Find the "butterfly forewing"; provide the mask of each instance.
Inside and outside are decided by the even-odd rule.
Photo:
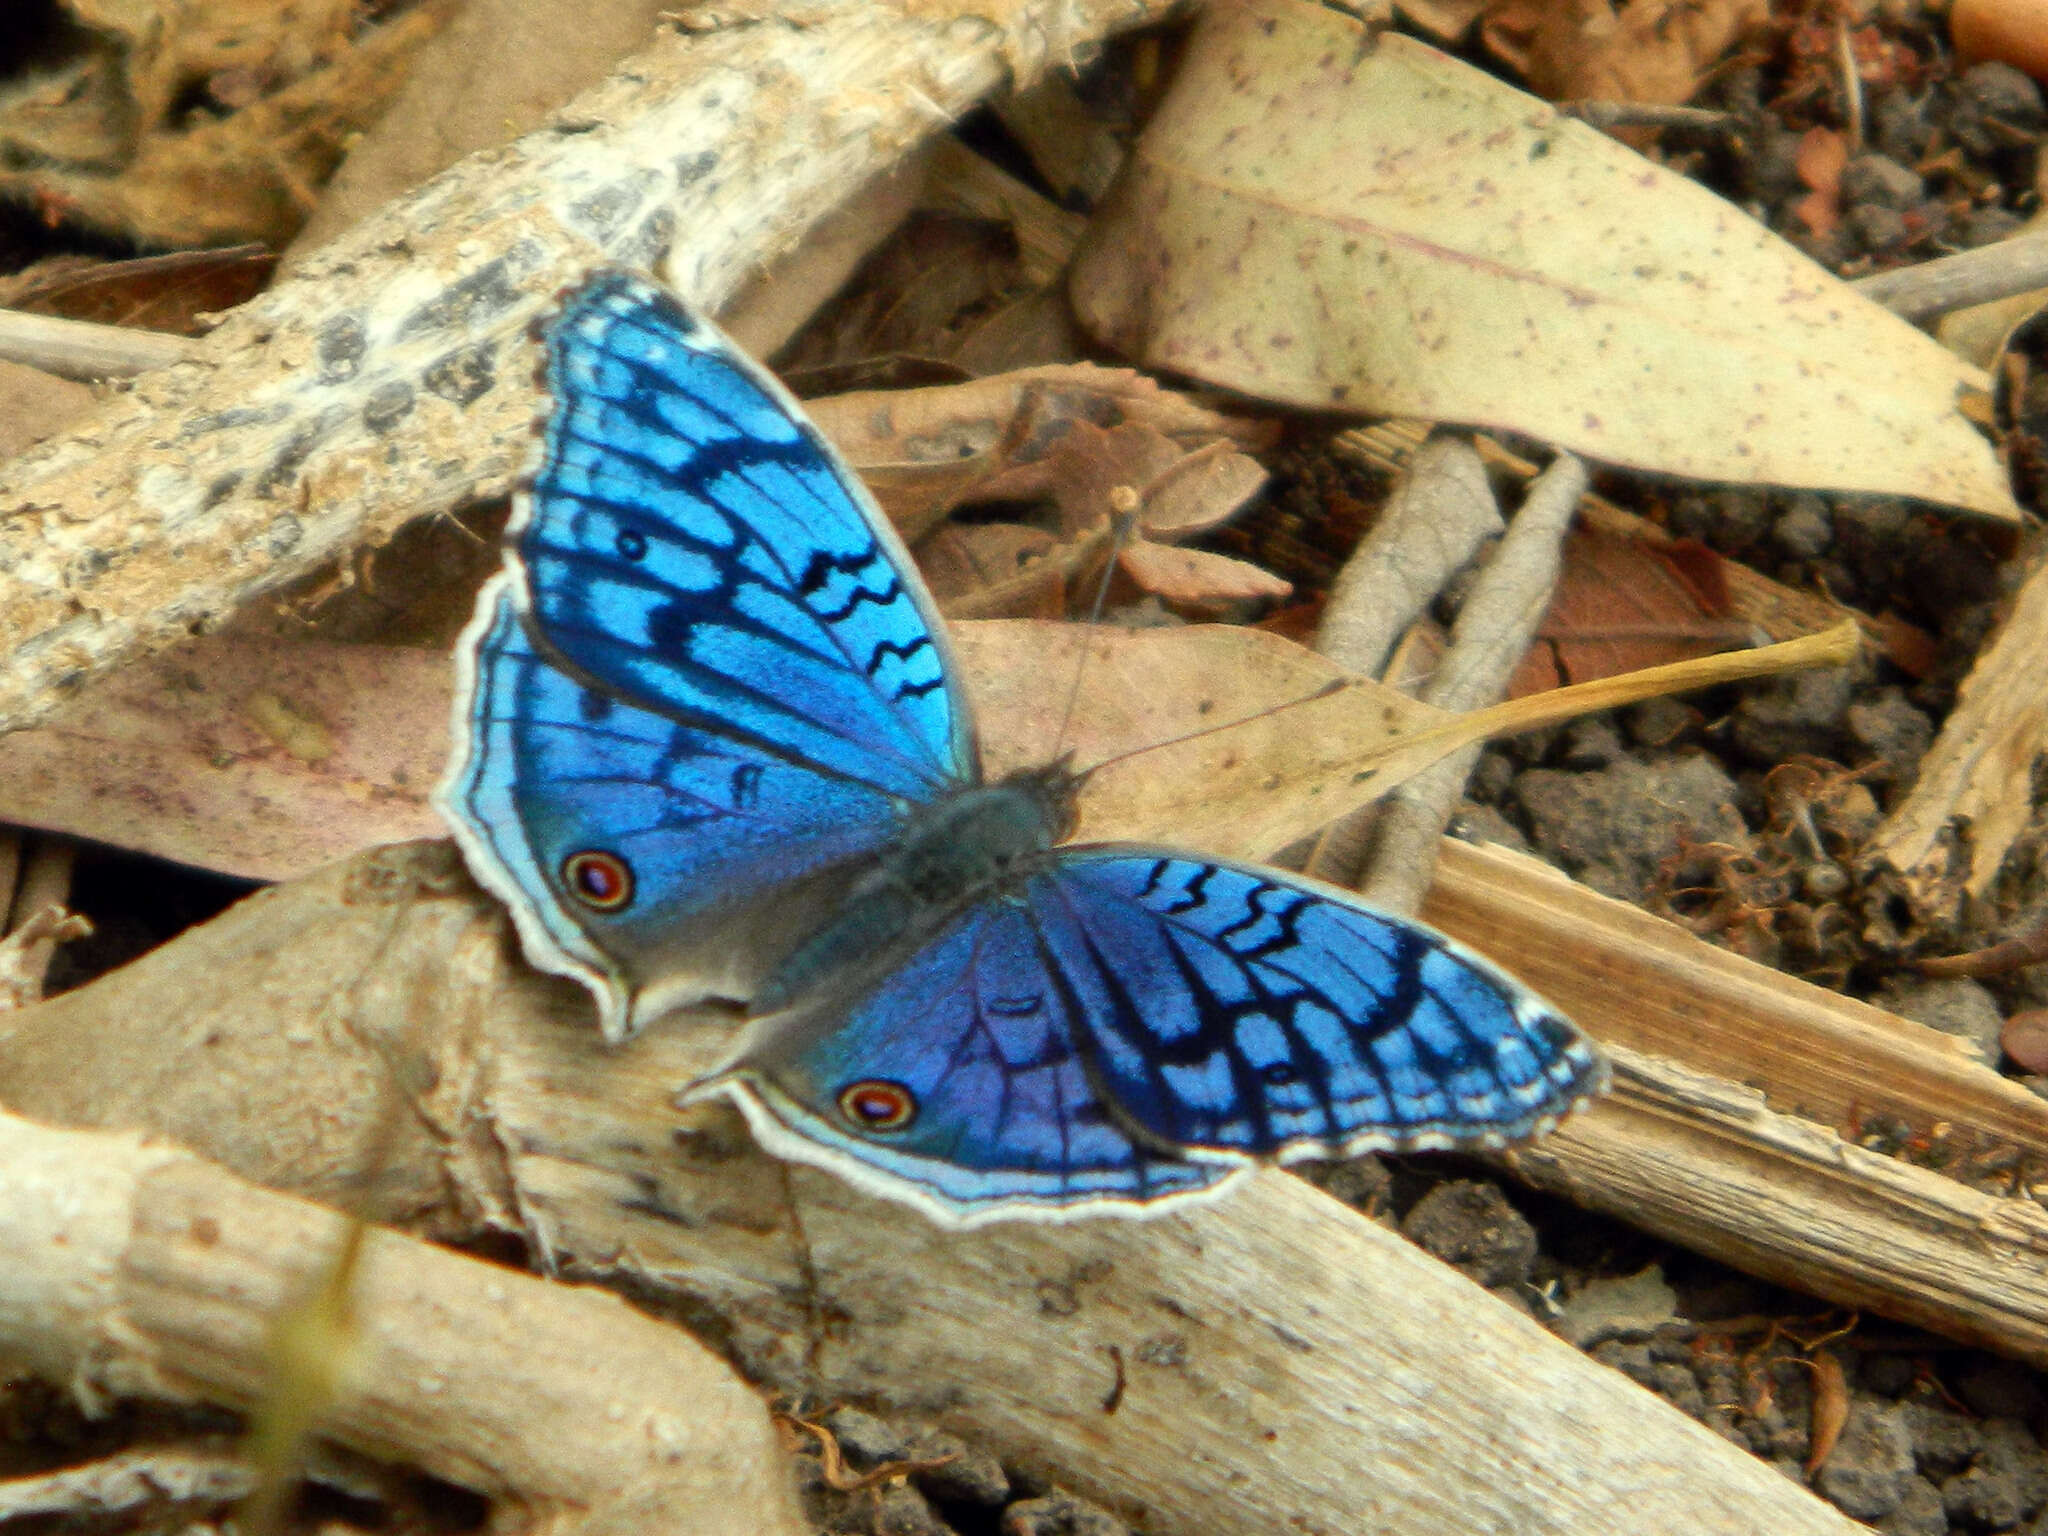
[[[508,575],[488,587],[462,644],[453,759],[437,798],[480,879],[510,904],[535,963],[581,979],[597,994],[606,1035],[621,1039],[654,1015],[707,995],[742,996],[823,919],[865,865],[897,835],[905,805],[934,800],[976,775],[973,746],[936,618],[891,529],[778,387],[661,288],[628,272],[603,271],[569,294],[546,337],[545,381],[553,396],[537,469],[515,510]]]
[[[921,589],[903,580],[908,561],[870,500],[774,384],[662,290],[624,273],[607,273],[572,294],[549,336],[546,381],[558,404],[545,429],[542,459],[512,535],[524,573],[528,608],[544,643],[598,684],[645,707],[758,744],[810,767],[922,798],[971,773],[973,752],[938,624]]]

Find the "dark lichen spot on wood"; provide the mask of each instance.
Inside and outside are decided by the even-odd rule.
[[[293,433],[253,485],[253,494],[260,499],[267,499],[294,480],[300,468],[320,442],[326,438],[342,413],[338,410],[323,414],[319,420],[305,424]]]
[[[66,574],[67,585],[72,584],[88,583],[104,573],[111,563],[111,556],[104,549],[90,548],[80,552],[69,564]]]
[[[489,344],[477,344],[449,354],[428,367],[422,381],[428,392],[462,407],[466,407],[491,389],[495,382],[495,352]]]
[[[539,256],[532,242],[523,242],[457,281],[411,313],[398,327],[397,334],[401,339],[443,329],[472,325],[508,310],[520,302],[523,293],[516,280]]]
[[[402,381],[393,381],[376,387],[363,407],[363,422],[372,432],[381,435],[390,431],[412,410],[415,402],[415,394],[411,385]]]
[[[254,426],[270,425],[285,419],[290,412],[285,405],[279,403],[262,407],[239,407],[195,416],[181,428],[177,435],[181,442],[219,432]]]
[[[662,206],[649,215],[632,234],[620,243],[614,253],[618,259],[630,265],[653,268],[666,256],[674,241],[675,220],[672,210]]]
[[[230,471],[215,478],[207,487],[201,498],[201,510],[214,508],[232,495],[243,479],[241,471]]]
[[[603,187],[574,203],[570,210],[572,218],[601,241],[609,242],[644,203],[654,195],[657,177],[654,171],[645,169]]]
[[[299,544],[303,536],[303,527],[298,517],[285,512],[273,519],[265,531],[265,542],[269,553],[275,557],[281,557],[287,554]]]
[[[359,371],[362,358],[367,348],[367,338],[361,321],[356,315],[342,315],[327,323],[320,331],[316,346],[320,376],[323,382],[338,383],[354,378]]]
[[[719,163],[719,155],[714,151],[707,150],[679,157],[676,161],[676,184],[678,188],[686,188],[709,176]]]

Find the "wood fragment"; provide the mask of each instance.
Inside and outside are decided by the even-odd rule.
[[[2032,771],[2048,745],[2048,700],[2041,689],[2040,658],[2048,652],[2048,562],[2040,562],[2027,574],[1994,635],[1980,650],[1930,750],[1922,757],[1914,786],[1885,819],[1864,849],[1864,858],[1898,873],[1903,892],[1924,920],[1952,920],[1964,891],[1981,894],[1996,875],[2001,861],[2032,815]],[[1959,821],[1969,830],[1959,849],[1949,829]]]
[[[1849,283],[1858,293],[1910,320],[1921,321],[1960,309],[2048,287],[2048,234],[2027,231],[1981,247],[1866,276]]]
[[[10,310],[0,310],[0,359],[40,369],[61,378],[82,381],[127,378],[194,357],[199,344],[191,339],[166,333]]]
[[[608,1293],[562,1287],[387,1232],[371,1234],[355,1277],[361,1350],[322,1432],[372,1457],[407,1463],[516,1507],[541,1532],[644,1528],[716,1536],[738,1529],[787,1536],[807,1531],[765,1406],[716,1359],[681,1332],[639,1315]],[[309,1285],[342,1236],[344,1218],[298,1199],[256,1188],[192,1155],[123,1135],[54,1130],[0,1114],[0,1163],[9,1173],[0,1208],[0,1350],[89,1396],[136,1393],[249,1407],[264,1391],[273,1366],[265,1344],[276,1312]]]

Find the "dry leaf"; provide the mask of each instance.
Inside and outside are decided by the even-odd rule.
[[[1512,430],[1604,460],[1699,478],[1911,495],[2009,518],[2017,514],[1995,453],[1955,406],[1983,378],[1920,332],[1852,291],[1720,198],[1479,72],[1399,34],[1370,35],[1346,15],[1303,0],[1249,0],[1204,12],[1178,79],[1078,254],[1073,291],[1083,323],[1131,356],[1244,392],[1299,405],[1459,421]]]
[[[508,141],[540,126],[548,114],[606,77],[625,55],[644,44],[667,6],[666,0],[577,0],[573,5],[535,4],[530,0],[466,0],[439,34],[422,43],[390,104],[354,143],[287,257],[288,263],[474,151]]]
[[[873,491],[907,541],[916,542],[952,508],[970,499],[1023,500],[1046,496],[1053,489],[1048,456],[1076,424],[1141,424],[1183,446],[1225,439],[1255,444],[1270,440],[1270,429],[1203,409],[1135,371],[1078,364],[1026,370],[965,383],[914,389],[861,391],[809,400],[805,409]]]
[[[1204,847],[1227,856],[1260,858],[1356,808],[1476,738],[1547,724],[1673,690],[1843,659],[1855,627],[1740,656],[1704,658],[1672,668],[1453,717],[1335,668],[1313,652],[1257,629],[1212,625],[1130,631],[1022,619],[951,626],[990,777],[1070,751],[1089,776],[1077,836],[1169,841],[1191,824],[1205,827]],[[442,833],[426,796],[444,766],[453,669],[445,652],[311,643],[296,646],[214,637],[113,676],[76,699],[56,724],[0,738],[0,820],[61,830],[253,878],[302,874],[350,849]],[[1071,716],[1048,701],[1075,695]]]
[[[275,256],[263,245],[247,244],[223,249],[188,251],[115,261],[60,256],[38,263],[0,283],[0,303],[12,309],[110,325],[139,327],[189,336],[202,335],[207,327],[200,317],[235,307],[261,291],[275,265]]]
[[[1677,104],[1690,100],[1705,73],[1742,37],[1770,22],[1768,0],[1632,0],[1617,12],[1609,0],[1569,0],[1542,6],[1523,67],[1532,89],[1549,99]]]
[[[0,461],[10,458],[82,417],[97,401],[92,387],[21,364],[0,359]]]
[[[1720,558],[1696,545],[1675,560],[1671,549],[1616,533],[1580,527],[1567,536],[1560,578],[1537,640],[1516,673],[1508,695],[1518,697],[1574,682],[1583,682],[1755,643],[1756,626],[1729,618],[1725,583],[1716,602],[1713,574]]]
[[[1002,589],[1010,599],[1004,612],[987,617],[1058,617],[1064,610],[1064,584],[1062,568],[1050,558],[1059,542],[1045,530],[1014,523],[945,525],[919,545],[916,558],[930,590],[944,608],[959,599]],[[1034,573],[1043,579],[1027,581]]]
[[[1197,607],[1251,598],[1280,598],[1292,592],[1291,584],[1249,563],[1198,551],[1159,548],[1219,526],[1246,503],[1267,478],[1258,463],[1219,439],[1191,452],[1148,425],[1131,421],[1108,431],[1077,421],[1057,443],[1048,458],[1052,492],[1070,536],[1098,528],[1129,525],[1117,554],[1120,568],[1140,589],[1180,605]]]
[[[111,676],[75,700],[49,726],[0,737],[0,819],[103,841],[243,877],[277,879],[304,872],[361,847],[439,833],[426,797],[446,758],[450,665],[445,653],[379,647],[220,638],[194,641]]]
[[[278,6],[273,0],[198,0],[178,6],[172,23],[158,6],[71,2],[78,23],[62,40],[76,50],[56,72],[62,86],[0,107],[0,145],[38,146],[42,153],[7,158],[31,168],[0,173],[0,192],[39,207],[49,219],[109,230],[144,244],[177,247],[284,240],[301,224],[349,136],[373,121],[401,79],[408,56],[437,26],[447,0],[433,0],[359,32],[356,0]],[[191,110],[195,87],[215,113]]]

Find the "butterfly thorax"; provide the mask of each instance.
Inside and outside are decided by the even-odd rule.
[[[992,784],[973,784],[908,811],[902,838],[847,892],[824,925],[771,974],[751,999],[750,1011],[758,1016],[791,1007],[826,979],[843,988],[849,975],[884,966],[906,945],[917,945],[957,913],[1038,867],[1072,827],[1077,778],[1062,760],[1041,769],[1021,771]]]

